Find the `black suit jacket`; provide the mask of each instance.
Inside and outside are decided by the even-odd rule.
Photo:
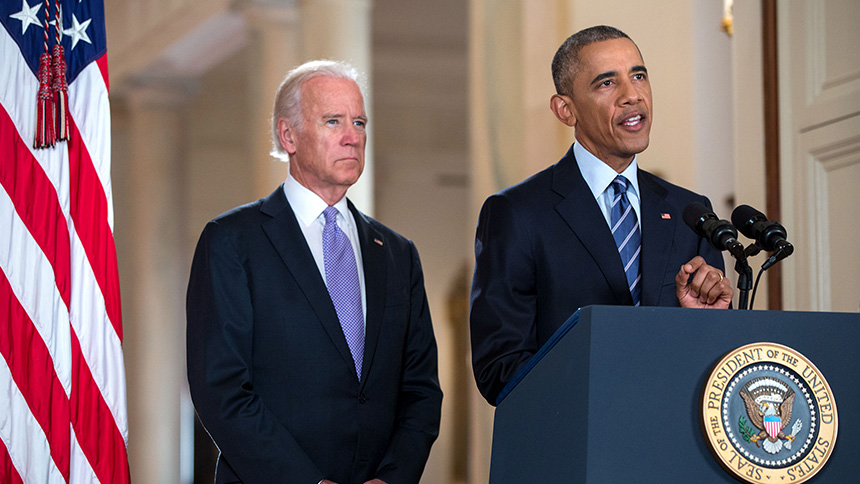
[[[220,450],[215,482],[317,484],[323,477],[341,484],[360,484],[377,476],[390,484],[418,482],[432,444],[438,433],[442,396],[437,377],[437,354],[418,253],[412,243],[349,205],[357,224],[364,266],[367,308],[363,373],[359,384],[348,346],[321,275],[281,186],[270,196],[221,215],[208,224],[201,235],[193,260],[187,296],[187,347],[188,379],[197,414]]]
[[[516,372],[577,309],[589,305],[633,305],[619,254],[605,218],[580,172],[571,148],[559,162],[517,185],[510,187],[487,199],[480,213],[475,244],[476,264],[472,286],[470,315],[473,367],[478,389],[493,406],[500,391]],[[697,255],[702,255],[710,265],[723,269],[722,255],[683,223],[682,214],[687,203],[698,202],[710,207],[707,198],[669,183],[641,169],[637,173],[640,188],[642,248],[640,263],[643,306],[678,306],[674,279],[681,266]]]

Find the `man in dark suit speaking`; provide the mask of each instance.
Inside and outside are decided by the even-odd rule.
[[[556,52],[551,68],[557,93],[551,97],[550,108],[561,122],[575,129],[575,142],[560,162],[487,199],[480,213],[475,244],[476,264],[472,287],[470,315],[473,367],[478,388],[489,403],[496,405],[498,394],[516,372],[578,308],[596,304],[728,308],[733,292],[728,280],[724,279],[722,255],[682,223],[683,209],[693,201],[711,207],[707,198],[671,184],[637,167],[636,155],[648,147],[652,113],[651,92],[647,71],[637,46],[626,34],[612,27],[600,26],[583,30],[569,37]]]
[[[274,155],[289,159],[289,178],[268,197],[224,213],[206,225],[193,258],[187,297],[187,364],[191,393],[198,415],[220,451],[216,474],[216,483],[376,484],[418,483],[438,431],[442,396],[437,377],[437,352],[418,254],[411,242],[357,210],[345,195],[363,171],[367,118],[355,68],[340,62],[312,61],[290,71],[277,93],[273,117]]]

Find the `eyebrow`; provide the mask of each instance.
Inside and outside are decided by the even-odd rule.
[[[618,75],[618,71],[608,71],[598,75],[592,80],[590,84],[593,85],[598,83],[608,78],[615,77]],[[647,74],[647,69],[642,65],[635,65],[630,70],[631,73],[641,72]]]
[[[326,113],[322,115],[322,119],[339,119],[346,118],[346,115],[342,114],[332,113]],[[365,115],[356,115],[355,118],[366,122],[367,120],[367,116]]]

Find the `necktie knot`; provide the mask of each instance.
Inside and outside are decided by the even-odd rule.
[[[625,194],[627,191],[629,183],[628,179],[622,175],[617,175],[615,179],[613,180],[612,185],[614,190],[614,194],[617,196],[621,194]]]
[[[324,209],[323,213],[326,225],[330,223],[336,223],[337,219],[338,211],[334,206],[328,206]]]

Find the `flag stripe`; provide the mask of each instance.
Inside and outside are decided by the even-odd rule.
[[[94,472],[87,458],[78,444],[78,439],[72,428],[71,462],[70,481],[71,484],[87,483],[99,483],[99,479]]]
[[[0,413],[0,439],[4,442],[13,465],[24,482],[44,484],[65,484],[65,480],[62,474],[51,457],[49,444],[43,430],[33,416],[25,400],[13,380],[5,359],[0,358],[0,391],[4,396],[5,411]]]
[[[110,88],[109,81],[107,54],[105,54],[98,58],[96,62],[101,72],[103,79],[105,83],[105,91],[109,92]]]
[[[120,432],[114,422],[114,416],[108,407],[94,380],[89,368],[80,353],[81,348],[77,337],[73,332],[72,337],[73,361],[73,377],[75,382],[71,402],[72,422],[76,433],[80,436],[77,441],[93,470],[101,483],[128,484],[130,480],[125,437]]]
[[[73,117],[70,123],[71,138],[68,142],[70,170],[71,214],[86,255],[104,299],[104,303],[108,318],[121,343],[122,338],[121,311],[119,293],[119,282],[114,241],[112,232],[107,222],[108,204],[102,185],[93,165],[86,146],[82,144],[80,133]]]
[[[22,99],[35,99],[38,88],[38,83],[23,58],[17,54],[17,46],[13,40],[9,38],[5,30],[0,29],[0,47],[4,60],[3,69],[0,69],[0,85],[15,86],[15,89],[0,89],[0,103],[13,123],[19,139],[14,145],[7,146],[5,138],[2,145],[9,157],[26,156],[18,147],[23,145],[30,153],[30,157],[37,161],[50,181],[57,193],[57,198],[67,219],[69,212],[68,162],[66,150],[57,149],[47,150],[36,150],[31,147],[34,136],[36,111],[34,102],[21,102]],[[10,137],[14,131],[10,128]]]
[[[121,344],[106,315],[104,303],[92,270],[87,262],[80,239],[76,236],[77,232],[73,229],[72,238],[72,273],[73,287],[71,316],[72,330],[80,341],[81,352],[89,367],[94,369],[92,375],[103,395],[116,420],[116,425],[125,438],[127,438],[127,420],[125,414],[126,403],[125,386],[122,370],[124,366]]]
[[[73,375],[72,418],[75,431],[80,437],[77,442],[100,482],[122,484],[130,481],[126,449],[127,433],[125,379],[115,370],[124,368],[121,347],[122,331],[117,264],[112,229],[112,205],[110,201],[109,162],[109,113],[105,80],[102,71],[92,64],[81,72],[73,87],[90,93],[84,110],[72,102],[71,139],[68,143],[69,152],[71,213],[75,235],[71,249],[73,284],[83,289],[73,295]],[[70,98],[81,98],[70,88]]]
[[[57,286],[67,307],[70,303],[70,289],[69,234],[66,225],[66,218],[60,206],[55,188],[40,165],[32,157],[28,148],[17,135],[14,124],[4,108],[0,105],[0,144],[6,153],[0,160],[0,183],[13,201],[17,212],[22,218],[41,249],[50,261],[55,273]]]
[[[4,190],[0,191],[0,226],[6,227],[6,236],[0,240],[0,264],[15,292],[49,351],[54,365],[54,370],[67,395],[71,392],[71,351],[69,335],[70,330],[68,306],[58,288],[57,279],[70,279],[68,272],[63,276],[58,276],[56,270],[57,264],[53,264],[47,259],[38,242],[32,238],[33,232],[20,217],[15,205],[25,207],[34,202],[22,201],[15,202],[9,196],[3,183]],[[0,130],[2,130],[2,116],[0,116]]]
[[[93,166],[101,187],[101,195],[107,200],[112,200],[110,185],[110,113],[106,82],[103,71],[94,63],[83,69],[74,84],[69,87],[71,116],[75,121],[81,135],[78,141],[82,143],[87,149],[89,163]],[[113,208],[111,203],[106,203],[107,215],[106,219],[111,231],[113,226]],[[70,152],[74,145],[69,145]]]
[[[115,370],[124,368],[121,346],[122,335],[117,266],[112,232],[106,221],[106,208],[108,204],[85,147],[75,140],[81,140],[74,118],[71,124],[73,142],[69,141],[71,172],[72,211],[74,231],[71,248],[73,285],[80,289],[72,295],[72,325],[81,342],[81,351],[87,363],[94,371],[91,375],[103,395],[106,404],[114,416],[116,426],[123,438],[127,441],[127,431],[125,383],[123,375]]]
[[[0,439],[0,482],[12,484],[23,484],[23,481],[13,465],[10,457],[2,439]]]
[[[69,409],[68,398],[53,369],[53,362],[43,340],[34,335],[35,329],[29,317],[19,303],[4,273],[0,273],[0,312],[6,323],[0,342],[0,352],[6,361],[11,376],[28,405],[33,416],[44,432],[49,443],[51,456],[66,481],[69,479],[70,454]]]

